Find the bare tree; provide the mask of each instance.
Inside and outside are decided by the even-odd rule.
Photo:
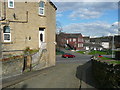
[[[60,34],[63,30],[61,23],[58,21],[56,21],[57,33],[58,34]]]
[[[61,43],[61,39],[62,37],[60,35],[62,32],[63,31],[61,23],[58,21],[56,21],[56,28],[57,26],[56,36],[57,48],[58,49],[60,50]]]

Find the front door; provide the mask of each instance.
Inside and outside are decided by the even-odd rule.
[[[39,28],[39,48],[40,48],[42,43],[45,42],[45,28]]]

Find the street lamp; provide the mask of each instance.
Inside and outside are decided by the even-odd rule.
[[[112,37],[112,58],[114,58],[114,34]]]
[[[112,35],[112,58],[114,58],[114,35]],[[112,26],[114,26],[113,24]]]

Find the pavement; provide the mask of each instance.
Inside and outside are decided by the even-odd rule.
[[[4,90],[8,88],[75,88],[79,89],[92,88],[96,89],[98,87],[95,81],[93,76],[92,75],[91,64],[90,60],[90,56],[88,55],[83,55],[66,50],[63,50],[67,53],[70,53],[75,55],[77,57],[73,58],[61,58],[61,56],[59,55],[57,56],[56,61],[56,66],[42,70],[31,72],[25,73],[22,75],[6,79],[2,81],[3,89]]]

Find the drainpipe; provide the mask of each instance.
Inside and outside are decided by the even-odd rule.
[[[2,59],[2,44],[1,33],[2,31],[1,26],[1,22],[0,24],[0,59]],[[2,20],[2,0],[1,2],[1,8],[0,9],[1,11],[0,16]]]
[[[2,45],[1,34],[2,29],[1,28],[1,22],[0,24],[0,59],[2,59]]]
[[[2,5],[2,0],[1,3],[1,20],[0,21],[2,21],[6,20],[6,4],[5,0],[4,0],[3,4],[3,8]],[[2,19],[2,7],[3,9],[4,17]]]
[[[3,20],[6,20],[6,4],[5,0],[4,1],[4,16]]]

